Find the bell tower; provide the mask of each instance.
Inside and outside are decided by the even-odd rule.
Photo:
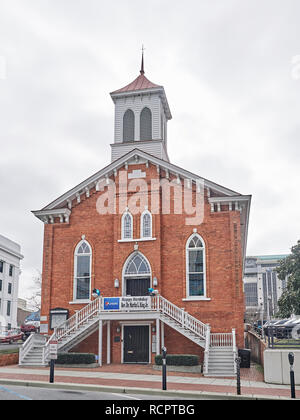
[[[144,62],[144,50],[143,52],[140,73],[138,77],[132,82],[124,87],[111,93],[110,94],[115,106],[115,115],[114,144],[111,145],[112,149],[112,162],[136,148],[164,160],[169,161],[167,150],[167,123],[172,117],[165,92],[164,87],[153,83],[145,77]]]

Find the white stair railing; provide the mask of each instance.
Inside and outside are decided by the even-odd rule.
[[[199,320],[186,312],[166,299],[159,295],[160,296],[155,296],[153,302],[152,307],[160,312],[164,315],[166,315],[174,320],[182,327],[192,332],[198,336],[202,339],[206,339],[205,338],[207,334],[208,325],[203,323]]]
[[[99,297],[84,307],[74,315],[70,318],[54,329],[54,332],[47,342],[44,349],[43,354],[43,362],[47,362],[49,360],[49,356],[50,342],[54,340],[60,342],[64,338],[72,335],[78,331],[84,324],[96,315],[98,315],[103,307],[103,298]]]
[[[233,337],[232,333],[212,333],[210,337],[210,347],[232,347],[233,345]]]

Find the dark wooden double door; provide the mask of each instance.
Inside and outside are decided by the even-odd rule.
[[[123,363],[149,363],[149,326],[139,325],[134,325],[130,326],[124,326],[124,352]]]

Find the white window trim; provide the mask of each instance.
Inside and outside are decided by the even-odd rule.
[[[92,248],[89,242],[85,239],[80,241],[77,245],[75,249],[74,256],[74,268],[73,289],[73,299],[72,303],[86,303],[90,302],[91,292],[91,286],[92,280],[91,282],[92,276]],[[90,258],[90,275],[89,294],[89,298],[82,299],[78,299],[76,298],[77,286],[77,264],[78,256],[84,256],[82,255],[89,256]],[[80,247],[83,243],[87,243],[90,249],[90,253],[86,254],[78,254],[78,251]]]
[[[153,286],[152,281],[152,268],[150,263],[146,256],[142,253],[138,251],[135,251],[127,258],[123,266],[122,273],[122,296],[126,297],[126,279],[129,278],[134,278],[145,277],[143,278],[149,277],[150,279],[150,287],[152,287]],[[150,273],[142,274],[126,274],[126,269],[128,265],[131,260],[136,254],[140,254],[146,261],[149,267],[150,271]]]
[[[133,239],[133,217],[131,213],[127,210],[123,213],[122,217],[121,226],[121,237],[123,241],[129,241]],[[124,222],[125,218],[128,214],[129,215],[131,219],[131,233],[130,238],[125,238],[124,231]]]
[[[140,226],[140,238],[143,240],[150,240],[152,239],[153,229],[153,220],[152,215],[150,211],[146,209],[141,215]],[[148,236],[144,236],[144,217],[147,213],[150,217],[150,235]]]
[[[205,243],[202,237],[197,233],[193,233],[188,239],[186,243],[186,298],[181,300],[187,301],[206,300],[211,300],[211,299],[207,297],[206,278],[206,250]],[[194,249],[190,249],[189,246],[191,239],[195,236],[199,238],[203,245],[203,247],[199,248],[193,248],[196,250],[202,250],[203,252],[203,284],[204,294],[201,296],[190,296],[189,291],[189,251]]]

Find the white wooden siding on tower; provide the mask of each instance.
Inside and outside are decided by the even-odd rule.
[[[160,124],[161,106],[161,102],[160,98],[158,94],[145,94],[141,95],[135,95],[116,99],[115,104],[115,130],[114,143],[121,143],[123,140],[123,117],[127,109],[131,109],[135,115],[135,141],[140,141],[140,114],[143,108],[147,107],[151,110],[152,114],[152,136],[154,140],[162,139]]]
[[[169,159],[165,149],[164,142],[160,140],[152,140],[152,141],[124,143],[111,144],[112,152],[112,162],[113,162],[134,149],[139,149],[153,156],[157,157],[162,160],[169,161]]]

